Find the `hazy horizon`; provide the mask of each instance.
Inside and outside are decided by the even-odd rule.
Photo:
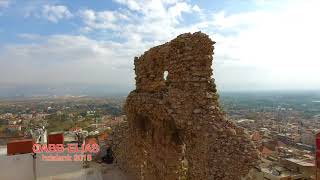
[[[101,92],[99,88],[111,88],[102,92],[128,92],[134,88],[133,59],[152,47],[169,41],[181,33],[200,31],[206,33],[216,42],[215,46],[213,71],[219,91],[229,91],[320,90],[320,56],[317,50],[317,44],[320,39],[318,22],[320,2],[315,0],[305,1],[283,1],[269,0],[227,1],[161,0],[144,2],[140,0],[85,1],[81,0],[76,3],[69,1],[60,1],[36,0],[32,1],[12,0],[1,0],[0,8],[0,93],[23,93],[23,87],[57,88],[63,86],[76,89],[83,88],[91,92]],[[42,91],[38,89],[26,88],[28,92],[35,94]]]
[[[136,88],[133,86],[129,88],[123,86],[115,85],[109,85],[103,84],[99,85],[79,84],[50,85],[29,85],[9,85],[0,87],[0,98],[31,97],[38,97],[45,96],[43,97],[54,96],[67,96],[65,95],[79,96],[83,95],[96,97],[103,96],[125,96],[129,94],[129,92]],[[320,89],[248,89],[233,89],[231,90],[221,89],[217,85],[218,93],[221,94],[228,94],[233,93],[240,94],[245,93],[243,94],[249,93],[253,95],[256,94],[287,94],[294,93],[301,94],[299,93],[310,94],[318,94],[320,97]]]

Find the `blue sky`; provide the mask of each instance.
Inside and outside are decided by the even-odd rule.
[[[248,0],[244,1],[232,0],[201,0],[197,1],[187,0],[64,0],[0,0],[0,85],[18,85],[41,84],[48,85],[79,84],[115,86],[127,89],[132,89],[134,85],[133,60],[134,56],[138,56],[151,47],[168,41],[182,33],[200,31],[207,33],[215,41],[214,74],[219,89],[226,90],[266,90],[289,89],[320,89],[319,54],[316,48],[320,39],[318,35],[320,31],[318,20],[320,4],[318,0],[281,0]]]

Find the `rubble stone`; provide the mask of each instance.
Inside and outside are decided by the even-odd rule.
[[[212,73],[212,56],[215,43],[205,33],[198,32],[183,34],[169,42],[152,48],[139,57],[134,58],[136,87],[128,96],[124,107],[126,112],[128,123],[115,130],[113,140],[114,144],[115,158],[120,167],[137,179],[151,180],[155,179],[164,180],[178,179],[205,180],[236,180],[246,175],[255,164],[258,158],[257,152],[245,131],[225,118],[224,114],[220,109],[214,81],[211,77]],[[164,79],[164,72],[168,73]]]

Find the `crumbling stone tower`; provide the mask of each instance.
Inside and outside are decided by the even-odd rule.
[[[228,180],[239,179],[247,173],[257,160],[257,152],[244,131],[226,119],[220,109],[216,92],[215,84],[211,78],[212,72],[213,47],[214,43],[207,35],[200,32],[182,34],[170,42],[152,48],[134,60],[136,79],[136,89],[131,92],[127,98],[125,108],[128,120],[128,126],[123,133],[121,142],[117,146],[115,155],[120,166],[132,173],[138,179],[213,179],[224,179]]]

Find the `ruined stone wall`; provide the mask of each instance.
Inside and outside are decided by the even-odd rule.
[[[213,47],[214,43],[205,33],[184,33],[168,43],[152,48],[134,60],[136,79],[136,89],[130,93],[126,100],[125,109],[128,120],[127,127],[116,133],[121,134],[115,152],[117,163],[138,179],[224,179],[229,180],[238,179],[242,176],[246,175],[257,160],[256,150],[243,130],[239,128],[225,118],[220,108],[214,82],[211,78],[212,74]]]

